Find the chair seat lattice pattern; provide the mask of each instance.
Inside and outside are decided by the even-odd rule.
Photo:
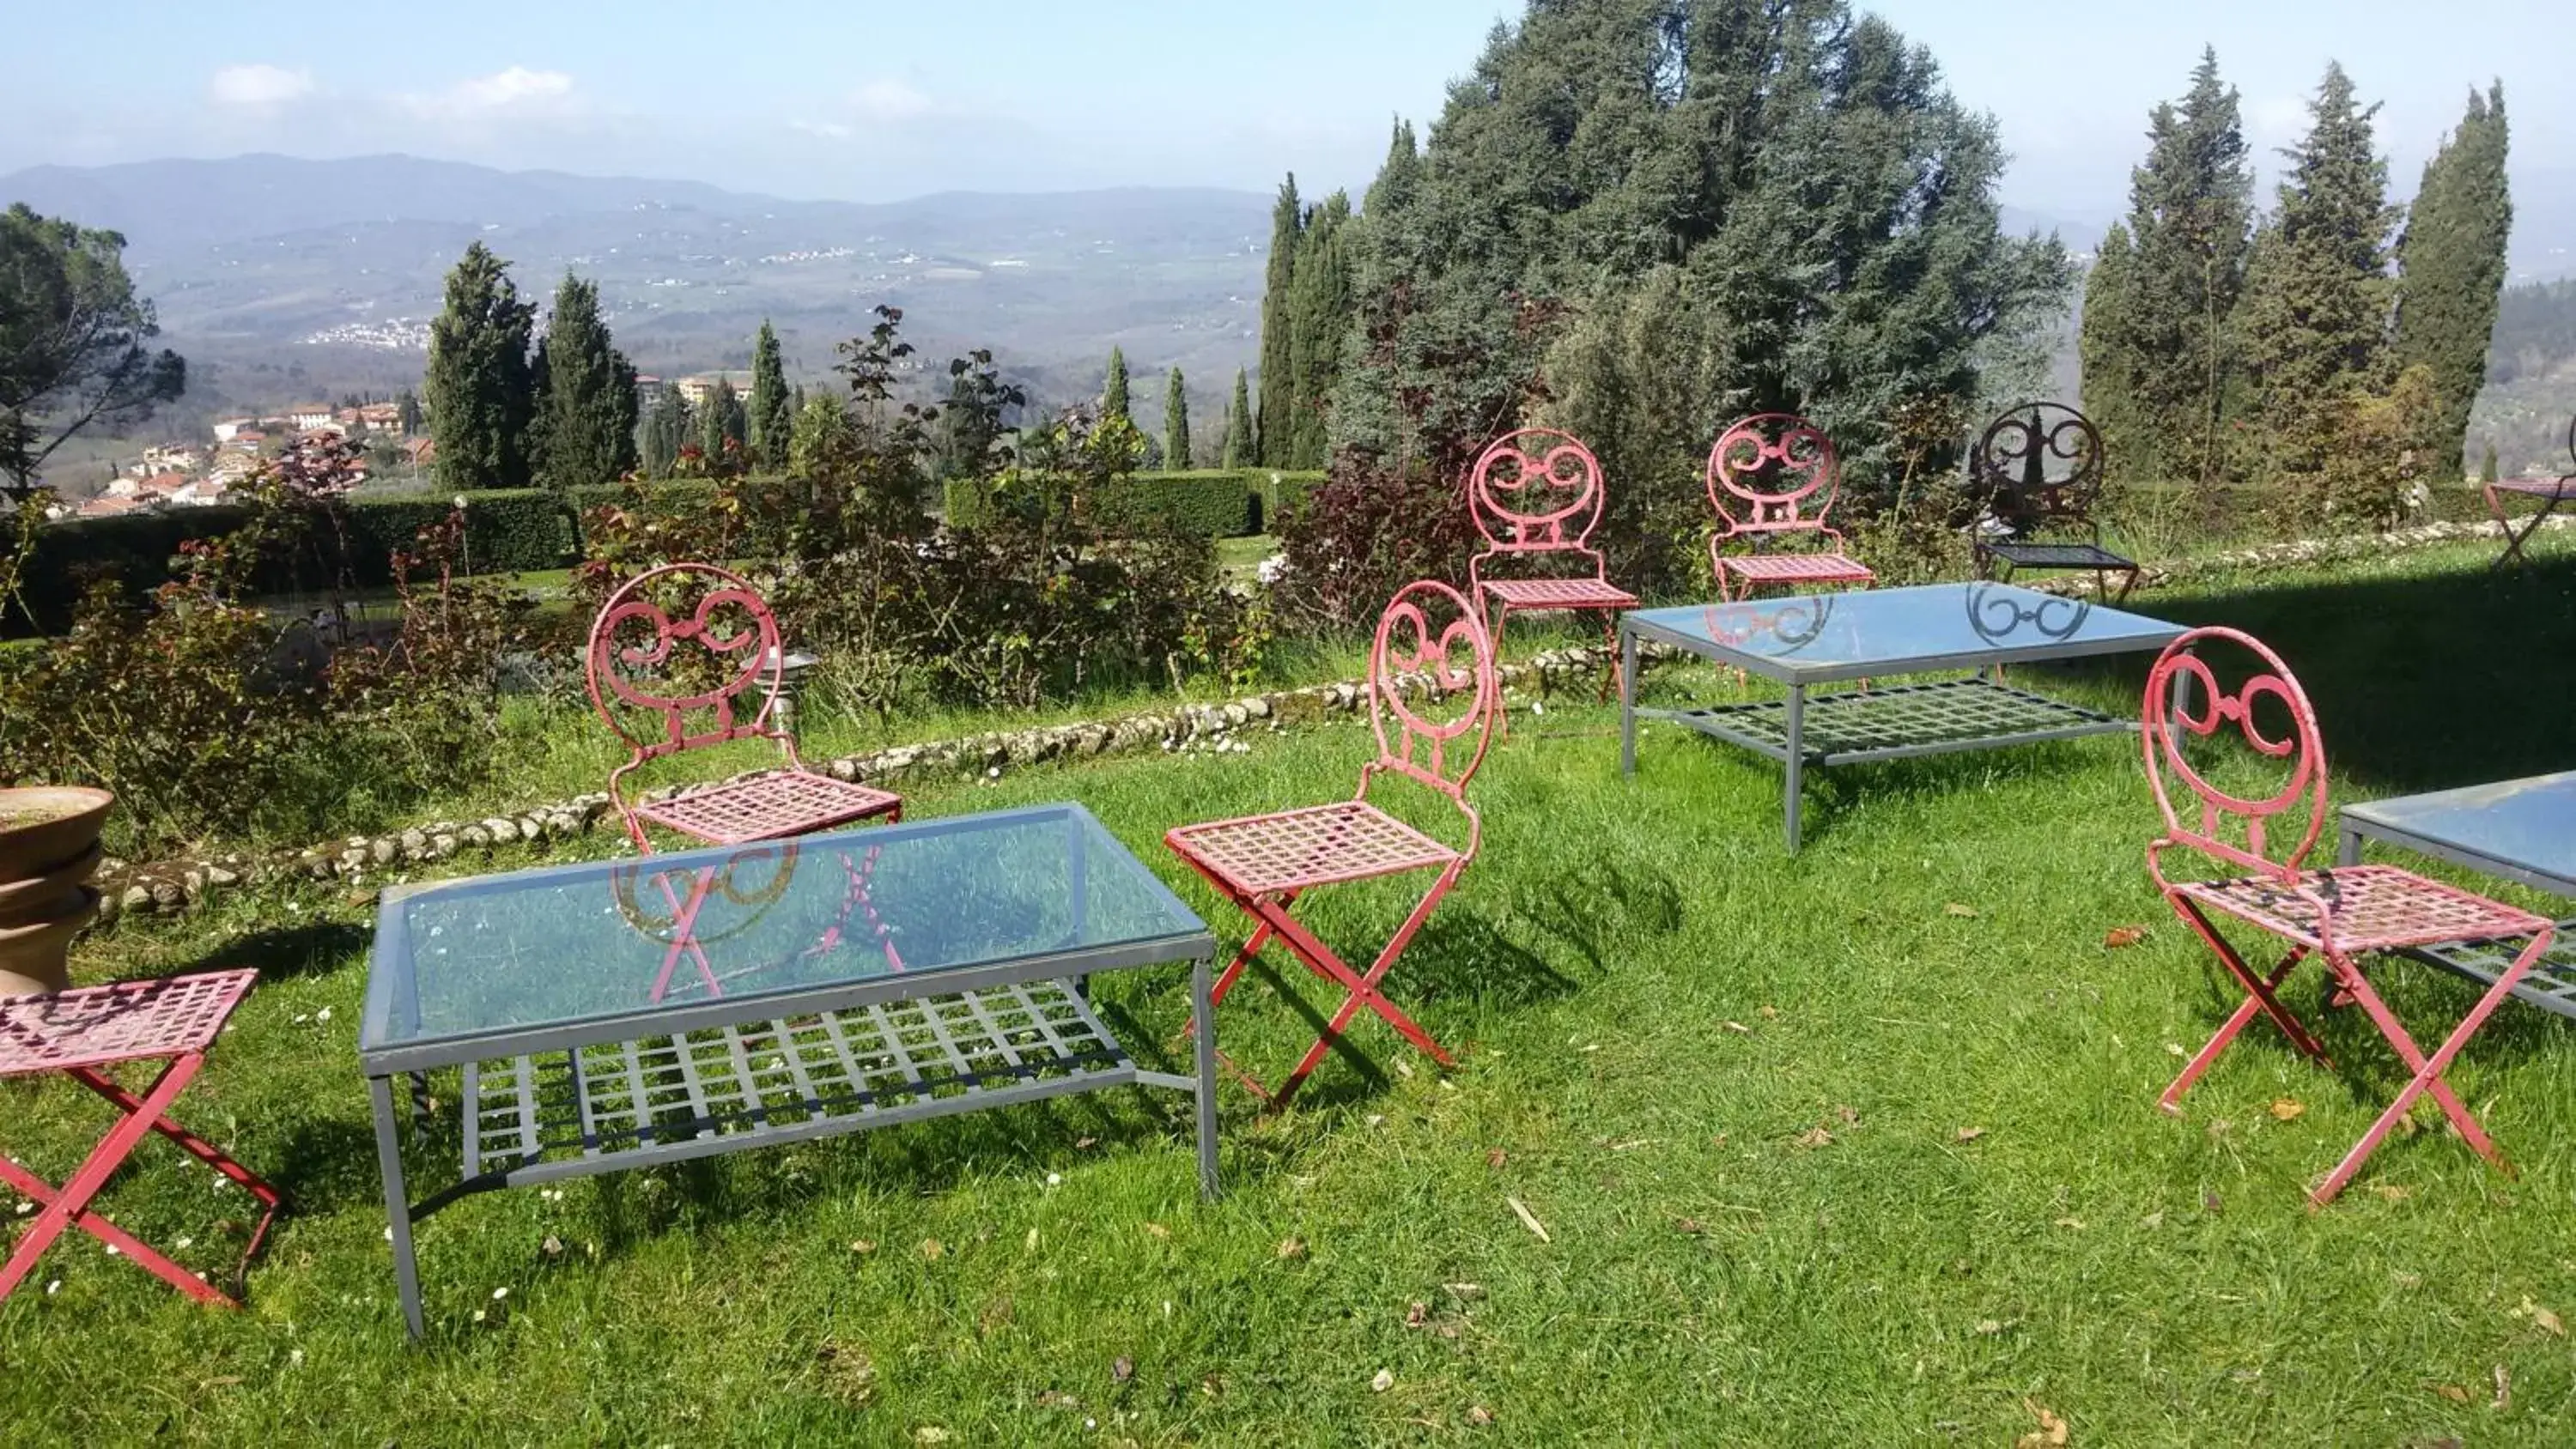
[[[815,1138],[856,1130],[883,1116],[917,1117],[1103,1086],[1133,1079],[1136,1064],[1067,981],[1043,981],[651,1038],[489,1061],[467,1069],[464,1085],[465,1171],[468,1177],[555,1162],[577,1164],[635,1148],[705,1142],[709,1151],[733,1151],[748,1137]]]
[[[1721,563],[1726,570],[1754,582],[1775,583],[1790,582],[1869,582],[1875,578],[1871,571],[1848,557],[1830,553],[1806,554],[1773,553],[1723,556]]]
[[[207,1049],[255,979],[256,972],[247,969],[75,989],[58,993],[0,1000],[0,1077],[110,1065],[126,1061],[164,1058]]]
[[[637,806],[637,818],[718,846],[792,837],[888,813],[901,805],[899,795],[805,771],[782,770],[684,792],[674,797]]]
[[[1985,553],[2018,567],[2041,569],[2053,568],[2131,570],[2137,567],[2134,561],[2096,545],[2081,543],[1997,542],[1981,545]]]
[[[1269,815],[1174,829],[1165,837],[1172,848],[1246,895],[1258,896],[1448,865],[1459,853],[1364,802],[1350,801]]]
[[[1512,608],[1528,611],[1555,609],[1632,608],[1639,602],[1634,595],[1600,579],[1488,580],[1482,587],[1487,594]]]
[[[2364,952],[2532,934],[2549,924],[2540,917],[2394,867],[2367,865],[2298,872],[2297,884],[2332,903],[2334,945],[2344,952]],[[2248,877],[2176,884],[2177,893],[2302,945],[2320,947],[2316,905],[2270,878]]]

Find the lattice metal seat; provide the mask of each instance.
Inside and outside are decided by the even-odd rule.
[[[1723,557],[1720,568],[1741,578],[1757,583],[1870,582],[1875,575],[1864,566],[1838,553],[1804,554],[1771,553]]]
[[[0,999],[0,1077],[164,1058],[207,1049],[256,978],[254,971],[240,970],[82,988],[46,995]]]
[[[825,775],[794,770],[783,770],[687,791],[663,800],[637,804],[635,817],[715,845],[741,844],[792,837],[900,811],[901,796]]]
[[[737,1150],[757,1138],[788,1140],[831,1136],[884,1122],[974,1110],[1133,1081],[1138,1066],[1069,981],[1043,981],[853,1009],[480,1063],[466,1069],[463,1083],[464,1169],[467,1179],[503,1172],[522,1182],[602,1170],[598,1159],[627,1151],[667,1160]]]
[[[1512,608],[1527,611],[1578,609],[1617,609],[1634,607],[1638,602],[1636,596],[1605,581],[1594,579],[1551,579],[1486,580],[1482,591]]]
[[[2501,491],[2528,496],[2561,501],[2576,497],[2576,477],[2564,477],[2555,479],[2516,479],[2498,480],[2485,486]]]
[[[2364,865],[2300,871],[2296,885],[2325,899],[2332,905],[2332,936],[2337,948],[2360,953],[2442,943],[2529,935],[2550,923],[2537,916],[2391,866]],[[2174,883],[2174,891],[2312,949],[2322,947],[2316,903],[2288,889],[2278,878],[2244,877],[2226,880]]]
[[[1185,827],[1170,831],[1166,839],[1177,853],[1246,895],[1259,896],[1442,866],[1459,859],[1459,853],[1366,803],[1355,801]]]

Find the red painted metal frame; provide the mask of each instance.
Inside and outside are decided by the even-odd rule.
[[[1314,974],[1345,989],[1346,997],[1312,1046],[1274,1091],[1226,1059],[1228,1069],[1273,1107],[1284,1106],[1364,1007],[1444,1067],[1455,1064],[1451,1055],[1379,990],[1385,975],[1479,850],[1482,821],[1464,793],[1490,745],[1500,704],[1492,641],[1470,600],[1445,584],[1421,580],[1399,591],[1382,616],[1370,656],[1370,706],[1379,755],[1362,769],[1356,795],[1343,803],[1174,828],[1165,837],[1167,846],[1258,924],[1251,937],[1213,985],[1210,1004],[1220,1003],[1266,944],[1277,938]],[[1294,904],[1312,888],[1433,868],[1438,876],[1365,972],[1352,968],[1291,915]],[[1451,847],[1387,814],[1368,801],[1374,783],[1391,774],[1445,797],[1466,820],[1464,849]],[[1465,694],[1468,707],[1452,718],[1424,711]],[[1448,620],[1435,630],[1435,612]]]
[[[682,958],[689,958],[709,996],[723,996],[723,984],[704,948],[750,928],[786,891],[800,862],[799,849],[794,840],[761,844],[738,852],[719,865],[687,872],[692,881],[685,901],[671,881],[683,872],[675,868],[650,872],[650,878],[671,910],[667,917],[656,918],[635,899],[634,882],[646,872],[641,864],[616,870],[610,877],[613,904],[630,927],[646,937],[666,942],[665,956],[648,996],[653,1005],[664,1000]],[[838,917],[806,955],[819,955],[838,947],[853,912],[861,913],[893,971],[905,969],[889,931],[873,905],[870,882],[880,849],[872,845],[856,863],[846,851],[835,852],[850,883]],[[749,917],[713,934],[699,929],[704,908],[716,896],[752,911]],[[774,857],[778,863],[767,884],[748,892],[736,889],[735,873],[745,865]]]
[[[2537,533],[2562,503],[2576,498],[2576,473],[2553,480],[2521,479],[2491,481],[2482,486],[2485,502],[2506,541],[2505,552],[2490,565],[2498,571],[2512,564],[2529,562],[2523,546]],[[2521,530],[2516,530],[2505,506],[2503,495],[2509,493],[2538,498],[2542,506]],[[2571,420],[2568,439],[2571,462],[2576,462],[2576,420]]]
[[[1720,525],[1708,545],[1713,569],[1722,596],[1731,601],[1747,598],[1762,584],[1871,584],[1873,572],[1847,556],[1844,537],[1825,522],[1840,487],[1838,459],[1830,439],[1811,422],[1793,414],[1752,415],[1731,425],[1712,446],[1706,469],[1706,490]],[[1813,537],[1822,547],[1812,552],[1769,552],[1768,546],[1792,537]],[[1751,553],[1729,554],[1727,546],[1740,539]]]
[[[1589,542],[1606,504],[1599,461],[1581,441],[1559,430],[1532,428],[1513,432],[1491,443],[1473,466],[1467,492],[1473,522],[1488,546],[1469,560],[1469,594],[1488,609],[1486,626],[1498,654],[1509,612],[1590,611],[1600,612],[1611,668],[1604,673],[1600,697],[1606,699],[1618,684],[1617,616],[1620,610],[1636,607],[1638,598],[1606,580],[1606,559]],[[1484,568],[1498,559],[1540,557],[1565,554],[1589,563],[1589,575],[1542,578],[1485,579]]]
[[[2271,649],[2236,629],[2206,628],[2187,634],[2168,647],[2150,673],[2143,702],[2142,749],[2147,776],[2166,830],[2147,850],[2150,872],[2170,906],[2242,985],[2248,996],[2159,1098],[2162,1110],[2179,1115],[2181,1097],[2256,1015],[2268,1016],[2301,1053],[2330,1068],[2328,1053],[2283,1001],[2279,987],[2310,956],[2321,958],[2335,988],[2335,1004],[2358,1003],[2413,1075],[2351,1151],[2309,1194],[2312,1207],[2330,1203],[2421,1095],[2432,1094],[2464,1140],[2503,1172],[2513,1169],[2442,1077],[2450,1063],[2552,943],[2550,920],[2388,866],[2305,867],[2329,811],[2327,764],[2313,708],[2295,678]],[[2421,1051],[2371,985],[2356,957],[2440,942],[2526,936],[2531,942],[2430,1056]],[[2186,760],[2178,730],[2205,739],[2231,723],[2260,756],[2286,762],[2287,779],[2263,798],[2242,797],[2212,782]],[[2270,972],[2257,972],[2217,928],[2213,911],[2284,940],[2290,949]],[[2164,853],[2181,846],[2245,873],[2217,880],[2174,880],[2165,873]],[[2218,645],[2242,650],[2253,659],[2252,670],[2234,693],[2226,693],[2202,653]],[[2267,698],[2287,713],[2290,733],[2276,736],[2255,720],[2257,708]]]
[[[76,1225],[199,1302],[238,1307],[238,1301],[90,1209],[96,1196],[144,1139],[157,1132],[248,1191],[264,1206],[235,1271],[237,1287],[282,1205],[279,1192],[208,1142],[178,1127],[167,1113],[202,1067],[208,1048],[253,982],[256,972],[237,970],[102,986],[0,1000],[0,1078],[60,1072],[115,1105],[122,1115],[69,1180],[55,1188],[12,1159],[0,1155],[0,1179],[41,1208],[0,1269],[0,1300],[6,1300],[63,1232]],[[131,1061],[166,1060],[166,1064],[140,1096],[120,1085],[102,1069]]]
[[[867,819],[900,820],[900,796],[811,771],[800,761],[792,735],[773,724],[783,683],[783,652],[774,614],[748,582],[727,569],[685,562],[650,570],[617,589],[595,620],[585,653],[589,692],[596,711],[634,751],[629,761],[611,773],[608,789],[639,852],[652,852],[645,826],[655,824],[710,844],[730,845],[785,838]],[[751,778],[693,789],[661,801],[630,803],[623,788],[626,776],[654,759],[749,738],[773,740],[782,750],[786,767]],[[668,664],[682,642],[702,646],[730,673],[719,685],[688,695],[655,695],[631,675]],[[687,616],[674,619],[651,597],[654,586],[685,577],[703,578],[709,585]],[[658,717],[662,727],[650,737],[634,732],[616,705]],[[617,631],[636,622],[651,626],[649,642],[620,645]],[[760,702],[748,720],[739,717],[738,702],[756,688]],[[712,711],[713,728],[691,729],[689,715]],[[739,609],[746,621],[727,625],[721,614]]]

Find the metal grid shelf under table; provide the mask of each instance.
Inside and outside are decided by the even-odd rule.
[[[1148,1079],[1069,980],[1045,980],[739,1024],[469,1064],[463,1070],[464,1172],[468,1185],[512,1186],[730,1152],[751,1146],[825,1138],[874,1127],[1118,1086]]]
[[[1824,766],[2122,732],[2134,729],[2134,723],[1983,678],[1973,678],[1809,695],[1804,702],[1800,744],[1805,763]],[[1785,762],[1790,752],[1785,698],[1684,710],[1636,709],[1637,717],[1669,719]]]
[[[2576,1018],[2576,917],[2560,921],[2550,947],[2516,985],[2512,995],[2532,1005],[2565,1017]],[[2529,943],[2529,935],[2499,939],[2451,943],[2407,949],[2403,954],[2486,986],[2494,982]]]

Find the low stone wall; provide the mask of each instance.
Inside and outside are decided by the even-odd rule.
[[[624,827],[607,794],[594,793],[470,821],[440,821],[383,835],[355,836],[302,849],[258,854],[232,853],[146,865],[104,861],[96,883],[102,894],[101,923],[123,914],[172,914],[200,905],[217,893],[266,880],[292,878],[359,883],[395,870],[458,858],[481,859],[502,848],[561,841],[598,832],[620,836]],[[1196,705],[904,746],[814,764],[836,778],[892,786],[913,778],[970,776],[1019,766],[1126,753],[1224,747],[1244,730],[1282,728],[1363,712],[1365,682],[1339,682],[1247,696],[1224,704]],[[1500,669],[1504,687],[1549,691],[1578,684],[1591,690],[1610,661],[1607,647],[1569,647]],[[1409,695],[1429,688],[1427,678],[1401,675],[1398,688]],[[1640,669],[1659,661],[1660,651],[1647,649]],[[692,785],[646,792],[660,799]]]
[[[174,914],[243,884],[282,877],[358,883],[391,870],[576,837],[623,828],[606,794],[590,794],[470,821],[444,821],[377,836],[361,836],[263,855],[233,853],[141,866],[105,861],[95,883],[102,893],[101,922],[129,913]],[[1189,705],[1108,719],[990,733],[834,759],[817,766],[839,779],[889,784],[937,775],[953,777],[1047,762],[1155,750],[1224,747],[1243,729],[1283,727],[1354,714],[1363,708],[1364,682],[1342,681],[1245,697],[1222,705]],[[2280,543],[2144,567],[2137,586],[2148,590],[2213,574],[2319,564],[2481,538],[2501,540],[2498,526],[2488,523],[2434,523],[2385,534]],[[1546,692],[1579,684],[1591,689],[1610,661],[1607,647],[1568,647],[1501,667],[1503,685]],[[2089,572],[2024,580],[2028,587],[2066,594],[2092,593],[2096,582]],[[1663,661],[1663,651],[1649,645],[1641,652],[1641,669]],[[2548,529],[2576,527],[2576,516],[2549,518]],[[1407,691],[1427,687],[1420,677],[1405,678]]]

